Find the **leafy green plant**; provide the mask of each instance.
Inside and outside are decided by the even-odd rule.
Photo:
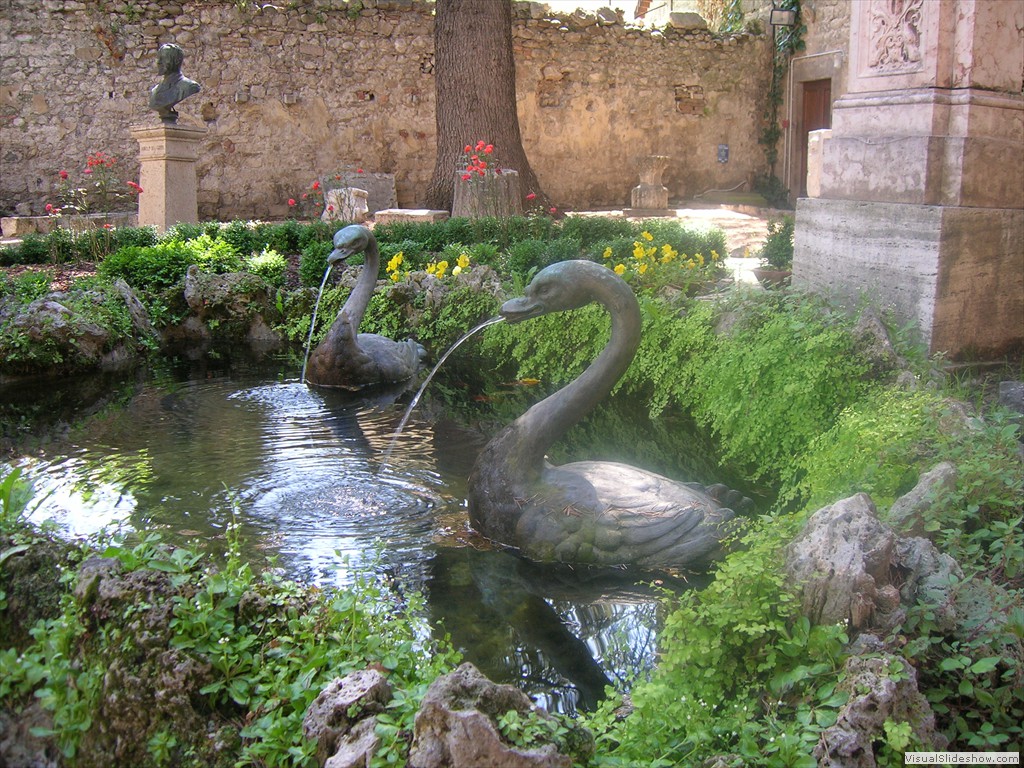
[[[301,285],[310,287],[321,285],[327,266],[327,257],[332,249],[331,243],[327,242],[314,241],[307,244],[302,250],[299,267],[299,274]]]
[[[273,286],[279,287],[284,284],[286,275],[287,262],[284,256],[272,249],[266,248],[261,252],[248,258],[246,262],[247,270],[261,277]]]
[[[792,268],[792,264],[794,248],[794,237],[795,217],[790,215],[784,215],[780,218],[769,219],[767,239],[758,256],[764,264],[776,270],[788,270]]]

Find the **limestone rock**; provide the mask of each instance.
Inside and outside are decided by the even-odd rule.
[[[919,481],[913,489],[893,503],[888,514],[889,523],[898,531],[911,536],[930,538],[931,534],[925,530],[927,511],[948,494],[955,490],[957,475],[956,467],[948,462],[942,462],[920,477]]]
[[[439,678],[430,686],[415,720],[414,737],[409,759],[410,768],[466,768],[486,766],[490,768],[569,768],[573,760],[559,753],[553,743],[534,749],[520,749],[507,744],[502,739],[495,725],[497,718],[512,710],[524,715],[533,712],[544,718],[547,714],[536,709],[525,694],[513,686],[495,684],[482,675],[472,664],[465,663],[451,673]]]
[[[317,759],[320,764],[335,767],[360,764],[351,760],[361,746],[364,759],[362,764],[366,764],[366,756],[376,749],[377,743],[373,735],[373,715],[382,712],[392,696],[391,686],[379,671],[367,668],[333,680],[309,706],[303,720],[303,735],[317,743]],[[370,721],[370,726],[361,724]]]
[[[669,25],[675,29],[690,30],[706,30],[708,27],[707,22],[700,14],[691,12],[674,12],[669,14]]]
[[[850,698],[840,711],[836,724],[824,731],[813,753],[821,768],[876,768],[873,743],[883,731],[885,721],[908,722],[925,749],[937,750],[946,747],[946,739],[936,731],[934,715],[927,700],[918,690],[916,673],[913,667],[897,656],[877,651],[867,656],[852,656],[847,660],[842,681],[838,689],[850,693]]]
[[[879,520],[873,502],[866,494],[859,494],[814,512],[802,533],[788,546],[786,567],[790,581],[800,589],[804,614],[815,623],[835,623],[848,621],[854,629],[866,627],[875,619],[876,603],[880,589],[890,584],[890,571],[896,540],[893,531]]]
[[[270,288],[262,278],[250,273],[205,274],[195,265],[191,265],[185,275],[183,298],[193,314],[178,326],[164,330],[164,342],[181,340],[205,342],[215,335],[227,341],[255,340],[262,343],[275,338],[280,341],[279,335],[268,332],[280,314],[274,302]]]

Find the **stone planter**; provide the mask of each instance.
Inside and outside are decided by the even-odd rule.
[[[455,174],[452,216],[473,218],[522,216],[524,211],[518,172],[514,170],[503,169],[500,173],[488,171],[484,177],[474,175],[470,180],[463,180],[464,170],[457,170]]]
[[[761,284],[766,288],[776,288],[789,285],[792,273],[790,270],[776,270],[768,268],[756,268],[751,271]]]

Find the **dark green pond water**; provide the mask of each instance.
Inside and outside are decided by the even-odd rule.
[[[543,706],[570,712],[594,705],[609,682],[621,687],[651,668],[657,647],[657,603],[649,582],[656,577],[673,589],[688,589],[688,583],[653,574],[539,567],[492,548],[469,528],[465,504],[465,482],[477,452],[496,425],[540,395],[506,388],[506,398],[483,419],[428,394],[383,462],[410,394],[369,400],[307,387],[296,380],[294,360],[236,361],[216,359],[172,364],[126,378],[94,377],[0,386],[0,413],[8,464],[21,466],[39,493],[49,494],[33,519],[54,521],[71,535],[91,535],[103,530],[160,531],[170,543],[196,542],[216,558],[223,554],[225,525],[236,514],[248,553],[254,561],[270,560],[297,580],[345,586],[356,570],[373,569],[399,587],[424,592],[432,621],[491,679],[519,684]],[[630,415],[608,417],[626,425],[617,436],[599,423],[581,428],[577,441],[609,443],[590,457],[624,459],[681,477],[679,465],[645,445],[652,432]],[[455,399],[501,401],[502,397],[461,394]]]

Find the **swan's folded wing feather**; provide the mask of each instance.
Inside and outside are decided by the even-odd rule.
[[[720,550],[721,524],[733,516],[732,511],[719,506],[696,485],[680,483],[660,475],[626,465],[608,462],[578,462],[545,471],[545,482],[560,497],[555,509],[537,507],[520,521],[525,539],[546,540],[554,559],[610,565],[626,562],[654,567],[693,567],[705,565]]]

